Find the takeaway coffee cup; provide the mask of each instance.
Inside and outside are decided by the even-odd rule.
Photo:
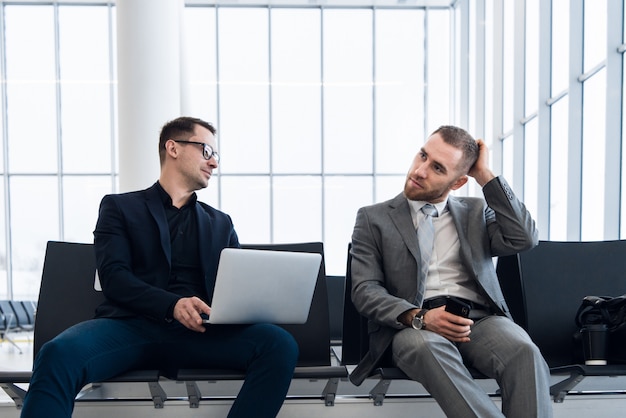
[[[586,365],[606,365],[607,363],[606,357],[608,332],[605,324],[595,324],[593,325],[587,325],[581,329],[583,348],[583,352]]]

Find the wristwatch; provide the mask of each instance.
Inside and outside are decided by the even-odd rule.
[[[421,309],[421,310],[417,312],[417,313],[412,320],[411,324],[412,328],[417,330],[421,330],[426,328],[426,325],[424,321],[424,316],[428,310],[429,309]]]

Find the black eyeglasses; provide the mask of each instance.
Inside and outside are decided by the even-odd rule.
[[[214,151],[210,145],[205,143],[183,140],[173,140],[173,141],[178,143],[193,144],[202,145],[203,147],[203,156],[205,160],[209,160],[213,157],[218,164],[220,160],[220,157],[218,153]]]

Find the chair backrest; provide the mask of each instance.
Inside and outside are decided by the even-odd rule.
[[[4,317],[5,327],[7,329],[12,329],[17,327],[17,320],[16,315],[13,309],[9,300],[0,300],[0,313],[2,313]]]
[[[343,316],[345,276],[327,276],[326,280],[328,296],[330,331],[331,344],[341,344],[343,336]]]
[[[92,244],[86,244],[50,241],[47,245],[44,261],[42,277],[35,321],[33,353],[35,357],[42,345],[69,327],[85,320],[93,318],[97,306],[104,301],[104,296],[94,289],[94,279],[96,267],[94,250]]]
[[[4,331],[8,331],[11,327],[12,325],[15,326],[13,318],[13,314],[6,314],[3,310],[1,306],[0,307],[0,329],[3,333],[4,336]]]
[[[36,313],[36,304],[34,301],[24,300],[19,302],[23,307],[27,315],[29,325],[34,325]]]
[[[358,364],[365,355],[369,349],[369,338],[367,330],[367,319],[359,314],[353,304],[351,296],[352,287],[351,266],[351,243],[348,248],[345,284],[343,318],[343,333],[341,359],[341,365],[351,365]]]
[[[33,324],[23,304],[20,301],[10,300],[8,302],[14,312],[18,327],[25,329],[32,328]]]
[[[527,330],[534,342],[538,345],[550,367],[579,363],[582,359],[580,349],[574,342],[574,336],[578,329],[575,323],[575,315],[583,297],[590,295],[601,295],[616,296],[626,293],[626,241],[622,240],[613,241],[583,242],[568,242],[542,241],[532,250],[513,256],[498,258],[498,272],[507,301],[518,300],[511,308],[514,319]],[[508,280],[514,286],[506,287]]]
[[[95,289],[94,280],[96,269],[93,244],[84,244],[50,241],[47,246],[36,317],[34,337],[34,352],[35,356],[43,344],[53,338],[67,328],[79,322],[93,318],[96,307],[104,300],[103,294]],[[299,366],[330,366],[330,357],[329,314],[323,254],[323,246],[321,242],[306,243],[243,245],[244,248],[268,249],[287,251],[313,252],[322,254],[322,259],[308,320],[305,324],[282,326],[292,334],[299,344],[300,350]]]
[[[303,324],[287,324],[281,326],[290,332],[298,343],[300,351],[298,366],[330,366],[330,332],[328,298],[325,269],[323,242],[309,242],[307,243],[269,244],[243,244],[242,248],[318,253],[322,254],[322,260],[307,322]]]

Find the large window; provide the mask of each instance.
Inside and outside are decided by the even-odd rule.
[[[344,274],[347,248],[358,207],[391,198],[402,190],[405,173],[428,132],[443,124],[453,123],[452,116],[452,8],[382,7],[360,4],[335,7],[304,5],[275,7],[204,4],[195,0],[184,12],[186,70],[190,85],[187,99],[194,115],[216,123],[222,160],[216,181],[198,194],[202,200],[231,214],[242,243],[283,242],[318,240],[325,242],[327,273]],[[91,243],[98,205],[103,194],[117,192],[116,84],[115,61],[115,9],[113,4],[92,2],[2,4],[4,80],[2,126],[3,177],[0,234],[0,297],[36,299],[46,242],[51,239]]]
[[[620,238],[621,215],[626,201],[619,183],[623,164],[618,157],[622,154],[623,60],[623,2],[580,0],[575,1],[565,0],[511,2],[496,0],[483,2],[497,12],[485,24],[499,29],[494,36],[502,35],[502,45],[495,43],[495,91],[502,90],[502,95],[495,94],[494,109],[503,108],[502,124],[494,123],[492,135],[502,141],[496,161],[501,161],[500,172],[512,177],[517,193],[523,192],[526,204],[540,224],[540,240],[599,240]]]
[[[3,30],[2,105],[2,213],[0,248],[0,298],[11,296],[17,299],[37,299],[45,246],[48,240],[91,242],[99,201],[104,193],[113,191],[115,182],[114,131],[114,68],[113,64],[114,49],[111,7],[106,5],[39,5],[3,4],[1,11]]]
[[[327,271],[331,274],[344,274],[347,248],[358,208],[393,197],[402,190],[405,174],[427,131],[451,122],[450,80],[451,74],[451,21],[449,9],[388,8],[188,7],[185,14],[187,21],[185,38],[193,41],[189,61],[191,72],[191,101],[199,115],[217,123],[220,151],[224,157],[219,170],[219,193],[206,189],[201,196],[231,215],[242,242],[279,242],[321,240],[325,245]],[[211,57],[197,51],[208,51]]]
[[[429,132],[443,124],[464,124],[491,146],[493,171],[505,175],[539,222],[541,239],[564,240],[613,239],[625,236],[621,214],[626,213],[622,140],[623,124],[624,2],[603,0],[549,1],[468,0],[431,2],[342,2],[342,6],[298,0],[276,4],[193,0],[184,10],[184,40],[189,107],[194,115],[216,123],[222,159],[218,175],[199,195],[202,200],[232,215],[242,243],[324,241],[328,274],[344,274],[347,248],[358,207],[391,198],[401,191],[407,168]],[[117,190],[118,170],[116,71],[116,13],[114,1],[58,1],[0,1],[1,140],[0,163],[0,298],[34,299],[37,295],[46,240],[91,242],[100,198]],[[479,187],[467,187],[456,193],[480,194]]]

